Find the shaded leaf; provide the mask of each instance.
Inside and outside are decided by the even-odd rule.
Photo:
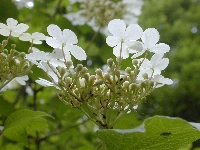
[[[169,150],[173,149],[177,149],[184,145],[189,144],[195,141],[200,138],[200,131],[196,128],[197,124],[195,122],[195,126],[194,128],[193,124],[181,119],[177,118],[173,118],[162,116],[155,116],[153,117],[148,119],[144,121],[144,123],[138,127],[128,130],[119,130],[115,129],[105,130],[101,130],[97,131],[97,136],[103,141],[104,141],[108,150],[122,150],[120,149],[127,150],[131,150],[135,149],[138,150],[155,149],[164,150],[169,149]]]
[[[23,144],[27,146],[28,139],[27,138],[27,129],[28,131],[28,132],[35,131],[40,131],[44,129],[44,126],[47,127],[46,125],[46,121],[41,117],[50,116],[44,112],[27,110],[28,109],[22,109],[24,110],[19,110],[13,113],[6,119],[4,127],[3,134],[5,136],[9,139]]]

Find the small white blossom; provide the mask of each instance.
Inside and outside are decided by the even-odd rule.
[[[46,41],[48,45],[49,45],[54,48],[62,49],[64,51],[65,55],[65,57],[69,57],[69,53],[71,53],[76,59],[81,60],[85,60],[86,58],[86,54],[84,50],[80,47],[76,45],[78,42],[78,40],[76,36],[72,31],[68,29],[64,29],[63,31],[56,25],[55,25],[52,24],[47,27],[47,30],[50,36],[53,36],[51,37],[47,37]]]
[[[28,33],[24,33],[19,36],[19,39],[23,41],[28,41],[34,44],[42,44],[42,40],[46,40],[46,36],[42,33],[36,32],[35,31],[32,35]]]
[[[7,22],[7,25],[6,25],[2,23],[0,23],[0,34],[4,36],[10,36],[10,35],[14,37],[17,37],[28,29],[30,27],[27,25],[22,23],[18,24],[18,21],[12,18],[8,18],[6,22]]]
[[[160,37],[159,32],[158,33],[157,29],[153,28],[150,28],[146,29],[143,33],[142,38],[141,38],[144,45],[143,46],[145,50],[149,50],[150,52],[157,53],[164,53],[169,52],[170,48],[167,44],[163,43],[155,44],[159,41]]]
[[[155,87],[157,88],[161,87],[166,84],[169,85],[173,84],[173,81],[171,79],[167,78],[165,78],[161,75],[154,75],[153,79],[152,79],[155,83]]]
[[[145,73],[147,73],[149,77],[153,76],[154,75],[160,75],[162,70],[163,70],[167,67],[169,63],[169,59],[167,58],[163,58],[163,54],[164,56],[163,52],[162,54],[154,54],[151,59],[149,62],[149,60],[145,58],[145,59],[143,58],[139,59],[139,62],[143,61],[139,69],[140,71],[139,75],[138,73],[138,78],[136,79],[141,80],[143,79],[142,75]]]
[[[106,42],[109,46],[114,47],[113,49],[113,53],[116,57],[120,57],[121,55],[121,58],[125,59],[129,57],[130,50],[131,52],[132,54],[134,50],[136,51],[140,51],[142,50],[142,46],[140,42],[136,41],[137,40],[140,38],[141,38],[143,32],[141,27],[140,26],[136,24],[133,24],[129,25],[126,29],[126,25],[123,20],[117,19],[113,19],[115,20],[110,21],[108,25],[108,29],[113,36],[109,36],[106,38]]]

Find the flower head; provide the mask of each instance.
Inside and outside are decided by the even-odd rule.
[[[133,24],[129,25],[126,29],[126,25],[123,20],[117,19],[113,19],[115,20],[110,21],[108,25],[108,29],[113,36],[109,36],[106,38],[106,42],[109,46],[114,47],[113,49],[113,53],[116,57],[120,57],[124,59],[128,58],[129,56],[130,50],[132,54],[133,50],[137,51],[141,51],[142,50],[142,46],[140,42],[136,41],[137,40],[140,38],[141,38],[143,32],[141,27],[140,26],[136,24]]]
[[[82,48],[76,45],[78,42],[78,40],[76,36],[72,31],[68,29],[64,29],[63,31],[56,25],[55,25],[52,24],[47,27],[48,34],[52,37],[47,37],[46,41],[48,45],[52,46],[50,47],[61,49],[64,53],[65,56],[63,57],[69,57],[68,55],[71,53],[76,59],[81,60],[85,60],[86,58],[86,54]]]
[[[6,22],[7,22],[7,25],[6,25],[2,23],[0,23],[0,34],[4,36],[10,36],[10,35],[14,37],[17,37],[28,29],[30,27],[27,25],[22,23],[18,24],[18,21],[12,18],[8,18]]]
[[[153,79],[152,80],[154,81],[156,89],[157,88],[161,87],[166,84],[169,85],[173,84],[173,81],[171,79],[167,78],[165,78],[161,75],[154,75]]]

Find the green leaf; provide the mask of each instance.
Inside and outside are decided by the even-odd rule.
[[[9,139],[15,141],[16,141],[27,146],[28,142],[27,133],[28,131],[28,133],[36,131],[42,131],[40,130],[47,126],[46,123],[45,119],[43,117],[47,116],[51,117],[49,115],[44,112],[27,110],[28,109],[22,109],[24,110],[19,110],[13,113],[6,119],[4,127],[3,134],[5,136]]]
[[[127,150],[134,150],[132,149],[140,150],[153,149],[151,150],[158,149],[167,149],[171,150],[172,149],[176,149],[180,148],[180,147],[191,143],[195,141],[200,138],[200,131],[198,130],[200,125],[196,123],[190,123],[182,119],[178,118],[172,118],[164,116],[155,116],[153,117],[145,120],[143,124],[133,129],[127,130],[121,130],[113,129],[105,130],[107,129],[97,131],[97,137],[98,137],[106,144],[107,150],[122,150],[120,149]]]

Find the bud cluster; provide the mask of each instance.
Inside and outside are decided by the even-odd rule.
[[[130,111],[134,111],[134,107],[144,101],[147,95],[153,91],[154,87],[154,82],[145,77],[142,82],[137,82],[136,79],[139,72],[138,69],[139,65],[134,65],[133,68],[127,67],[124,72],[120,71],[120,66],[113,61],[113,59],[108,59],[107,63],[108,67],[107,71],[103,72],[101,69],[97,69],[95,75],[90,75],[87,69],[80,64],[78,64],[73,73],[69,72],[67,76],[63,76],[59,81],[58,88],[58,95],[61,100],[66,104],[70,105],[81,110],[98,125],[104,128],[112,128],[115,122],[124,114]],[[69,70],[62,68],[57,68],[59,74],[66,74]],[[133,61],[134,64],[136,63]]]
[[[27,55],[23,52],[20,52],[15,49],[16,46],[13,43],[11,46],[11,50],[4,49],[4,46],[7,44],[3,44],[7,41],[3,41],[1,45],[0,43],[0,90],[5,86],[13,79],[16,77],[18,77],[26,75],[29,73],[32,66],[32,65],[29,61],[25,59],[25,55]]]

